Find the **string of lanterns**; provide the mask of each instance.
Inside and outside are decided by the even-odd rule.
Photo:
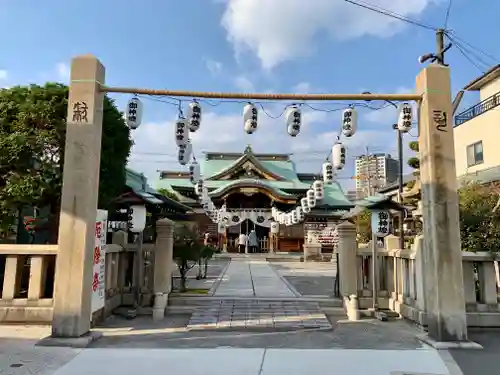
[[[214,222],[222,226],[228,226],[230,217],[225,204],[218,209],[210,198],[208,188],[205,186],[200,167],[193,154],[193,147],[190,137],[190,133],[194,133],[200,128],[202,120],[202,106],[195,100],[188,104],[185,117],[179,107],[179,117],[175,123],[175,141],[178,148],[178,161],[183,166],[189,165],[189,181],[194,185],[196,194],[206,215]],[[333,184],[335,172],[343,169],[346,163],[346,148],[340,140],[340,135],[331,148],[331,162],[327,158],[322,167],[322,180],[315,180],[298,205],[292,209],[285,212],[273,206],[272,213],[271,233],[278,233],[280,224],[288,226],[297,224],[305,220],[305,215],[321,203],[325,196],[325,185]],[[285,113],[285,118],[287,133],[292,137],[296,137],[300,132],[302,124],[302,113],[299,106],[293,105],[288,107]],[[353,137],[357,130],[358,116],[357,110],[352,106],[342,111],[341,126],[341,135],[347,138]],[[143,110],[143,105],[138,97],[134,96],[127,104],[126,122],[130,129],[136,129],[141,125]],[[243,128],[248,135],[256,132],[258,128],[259,111],[256,105],[249,103],[243,107]],[[413,111],[412,106],[407,103],[402,103],[398,109],[397,129],[403,133],[410,131],[412,126]]]

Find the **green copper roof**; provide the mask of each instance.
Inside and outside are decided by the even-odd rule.
[[[321,203],[323,205],[349,208],[355,205],[347,199],[340,185],[336,182],[329,185],[325,185],[324,189],[325,193],[325,197]],[[302,190],[302,195],[310,188],[310,184],[299,182],[278,181],[260,180],[256,181],[264,182],[266,186],[282,192],[284,194],[291,195],[282,190]],[[188,179],[164,179],[158,181],[157,186],[156,184],[157,189],[163,188],[171,190],[175,190],[175,188],[182,188],[195,189]],[[211,181],[209,180],[204,182],[205,186],[213,191],[212,189],[220,190],[242,180],[216,181]]]
[[[259,163],[270,172],[282,177],[284,180],[293,181],[299,181],[294,162],[290,160],[289,161],[259,160]],[[207,179],[218,174],[231,169],[231,167],[238,163],[245,155],[240,158],[235,160],[200,160],[200,166],[201,174]]]
[[[165,200],[160,200],[153,195],[161,195],[158,191],[150,186],[147,179],[143,174],[130,169],[126,167],[126,185],[135,192],[134,193],[140,196],[150,203],[155,204],[161,204],[165,201],[169,203],[169,205],[176,207],[184,211],[188,211],[190,208],[181,203],[166,197],[162,198]]]
[[[311,187],[312,181],[304,182],[298,178],[295,164],[288,155],[276,154],[254,154],[249,145],[242,154],[206,154],[206,158],[199,160],[201,173],[204,179],[204,184],[210,191],[211,195],[217,194],[238,184],[262,184],[269,188],[274,190],[276,194],[283,196],[303,197],[306,191]],[[256,168],[275,175],[279,180],[272,180],[248,178],[227,180],[219,180],[225,172],[229,172],[234,167],[241,166],[247,161],[254,164]],[[335,182],[329,185],[325,185],[325,197],[321,204],[323,206],[331,206],[349,208],[355,206],[346,198],[339,183]],[[185,178],[167,178],[161,179],[154,185],[158,189],[163,188],[171,190],[195,189],[189,179]]]
[[[248,179],[240,179],[236,180],[228,181],[225,185],[211,191],[209,195],[213,196],[217,196],[223,193],[228,190],[237,186],[253,186],[257,187],[262,186],[264,189],[267,188],[271,190],[277,194],[284,197],[295,198],[296,196],[292,194],[287,193],[280,189],[274,186],[270,183],[271,181],[264,180]]]

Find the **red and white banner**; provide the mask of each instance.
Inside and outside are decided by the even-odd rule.
[[[93,264],[92,287],[91,310],[92,313],[104,307],[105,301],[105,270],[106,266],[105,262],[106,246],[107,224],[108,212],[104,210],[97,210],[97,216],[95,226],[95,244],[93,252]]]

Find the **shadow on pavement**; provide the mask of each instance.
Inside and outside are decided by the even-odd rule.
[[[450,352],[456,362],[461,369],[464,375],[500,375],[500,329],[490,328],[485,329],[469,329],[469,339],[482,345],[484,349],[480,350],[462,349],[456,349],[450,350]]]

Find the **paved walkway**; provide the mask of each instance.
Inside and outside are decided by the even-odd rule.
[[[246,349],[233,349],[229,348],[207,349],[98,349],[73,350],[58,348],[45,349],[35,348],[30,352],[38,354],[14,360],[0,355],[0,373],[10,375],[96,375],[109,374],[134,375],[141,373],[157,374],[166,373],[192,375],[292,375],[322,375],[328,372],[341,374],[372,375],[450,374],[445,364],[436,351],[431,350],[383,351],[349,350]],[[53,361],[49,366],[43,361],[48,359]]]
[[[210,305],[198,309],[192,314],[187,329],[192,330],[221,329],[225,328],[240,329],[267,329],[276,330],[282,329],[287,330],[291,329],[318,328],[331,329],[332,326],[326,317],[320,310],[318,305],[314,303],[307,303],[296,301],[240,300],[223,300],[221,301],[215,301]]]
[[[214,296],[219,297],[296,297],[287,285],[273,269],[266,260],[235,259],[232,260],[221,279],[220,283],[215,291]]]
[[[299,301],[296,295],[284,280],[267,261],[251,259],[233,259],[227,268],[214,292],[214,297],[220,298],[209,305],[198,308],[192,315],[187,327],[191,330],[218,329],[226,328],[237,329],[279,329],[332,328],[331,324],[321,311],[317,303],[307,303]]]

